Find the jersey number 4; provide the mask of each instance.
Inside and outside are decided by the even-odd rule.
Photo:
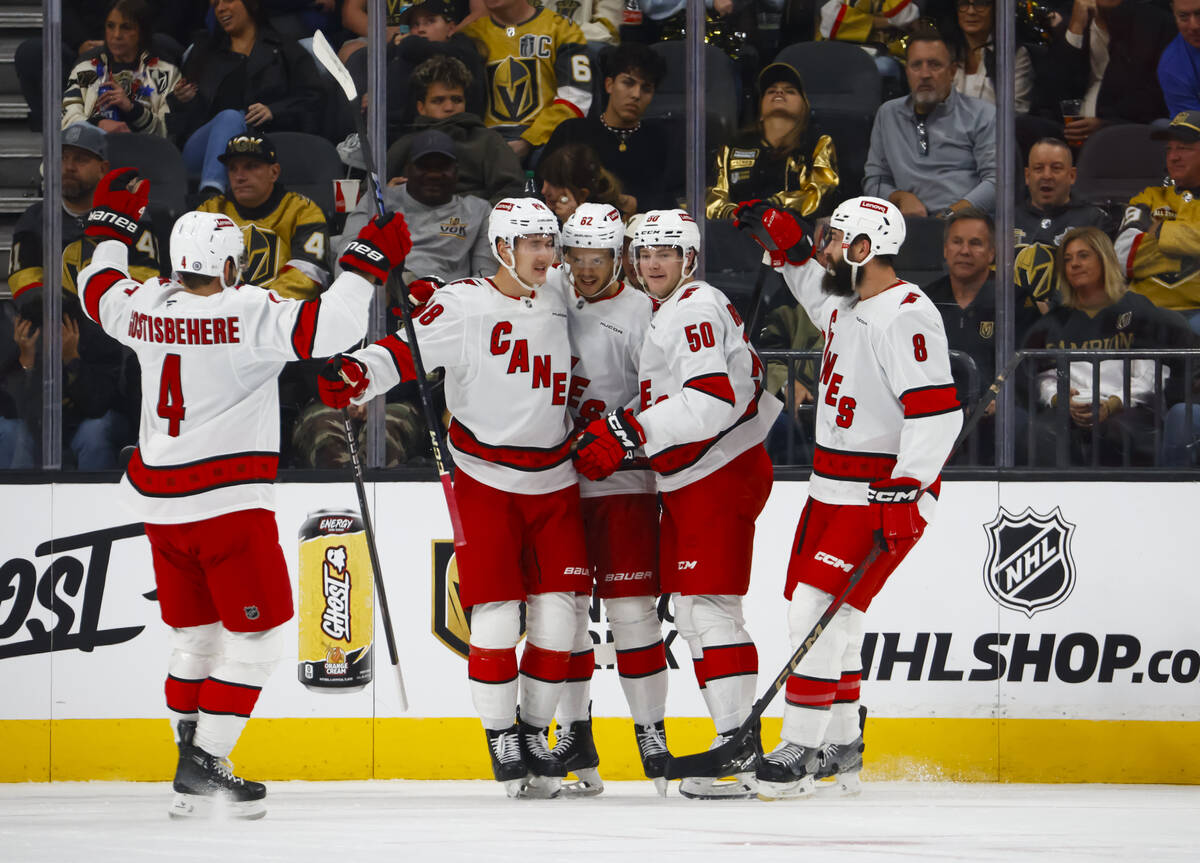
[[[180,354],[167,354],[164,359],[160,381],[157,415],[162,418],[168,420],[168,435],[174,437],[180,435],[180,426],[185,414],[184,399],[182,391],[180,368]]]

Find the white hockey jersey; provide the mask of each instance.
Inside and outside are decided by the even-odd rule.
[[[425,371],[444,367],[446,405],[452,416],[447,438],[456,466],[476,480],[503,491],[527,494],[549,493],[577,483],[570,452],[573,424],[566,406],[571,362],[566,304],[559,290],[539,289],[532,297],[514,298],[503,294],[490,279],[467,279],[453,282],[438,290],[413,322]],[[362,403],[416,374],[403,330],[352,354],[367,366],[370,383],[364,395],[354,401]]]
[[[80,299],[86,314],[114,338],[133,349],[141,366],[142,397],[138,447],[128,465],[123,484],[136,492],[135,505],[144,521],[155,523],[189,522],[244,509],[273,507],[280,429],[277,377],[288,361],[329,355],[352,346],[365,332],[373,285],[355,273],[342,274],[323,296],[305,301],[286,299],[260,287],[244,285],[206,296],[191,293],[175,280],[153,278],[141,283],[128,277],[126,246],[115,240],[98,244],[90,265],[79,273]]]
[[[794,296],[826,335],[816,412],[816,444],[809,496],[831,504],[865,504],[869,482],[894,476],[916,479],[927,492],[917,503],[926,522],[932,518],[940,473],[962,423],[962,410],[956,398],[942,318],[933,303],[917,286],[902,280],[867,300],[827,295],[821,287],[825,269],[813,259],[800,266],[784,266],[783,276]]]
[[[635,405],[638,389],[638,360],[653,308],[650,298],[641,291],[623,284],[614,296],[591,302],[578,296],[559,267],[553,271],[547,284],[562,293],[568,312],[569,332],[572,349],[572,367],[567,399],[568,406],[577,430],[615,410]],[[655,493],[655,479],[644,459],[633,461],[625,461],[616,472],[604,480],[593,481],[581,476],[579,480],[582,498],[622,494]]]
[[[657,476],[660,491],[677,490],[715,471],[745,451],[764,441],[782,406],[778,399],[763,390],[765,368],[745,336],[741,317],[723,293],[704,281],[688,283],[660,305],[653,317],[642,346],[639,361],[639,394],[637,418],[647,436],[644,449]]]

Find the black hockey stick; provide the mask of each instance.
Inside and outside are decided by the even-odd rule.
[[[665,768],[664,777],[669,780],[691,777],[719,777],[728,775],[732,761],[740,755],[766,709],[819,637],[823,633],[865,573],[877,560],[883,549],[877,545],[853,570],[844,589],[827,608],[766,691],[754,704],[748,716],[723,744],[711,750],[684,756],[671,756]],[[997,396],[1005,380],[1013,373],[1023,354],[1017,351],[978,402],[957,436],[947,457],[947,462],[977,425],[985,410]]]
[[[440,422],[436,411],[417,342],[406,290],[399,291],[399,306],[430,438],[431,449],[448,508],[456,549],[465,546],[465,540],[455,494],[441,445]],[[380,179],[376,171],[369,140],[358,101],[358,94],[352,78],[322,33],[318,29],[313,38],[313,50],[316,57],[336,80],[348,99],[355,121],[361,147],[379,215],[385,215],[385,209]]]

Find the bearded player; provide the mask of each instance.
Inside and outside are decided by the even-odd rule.
[[[769,800],[809,797],[816,789],[816,780],[835,776],[830,786],[847,793],[856,793],[864,746],[859,711],[863,617],[873,598],[915,544],[932,517],[940,486],[940,472],[962,424],[940,313],[919,287],[897,278],[891,262],[905,240],[905,218],[890,201],[861,196],[840,204],[832,214],[825,249],[814,253],[812,233],[794,217],[761,201],[741,205],[736,222],[762,244],[799,302],[825,335],[812,476],[793,544],[784,594],[789,599],[788,626],[793,649],[797,647],[877,545],[881,550],[787,681],[781,745],[764,756],[756,774],[759,797]]]

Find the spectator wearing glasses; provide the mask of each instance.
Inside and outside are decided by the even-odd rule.
[[[995,106],[958,93],[952,88],[957,67],[944,38],[933,29],[922,29],[912,35],[908,44],[906,72],[911,94],[884,103],[876,114],[862,188],[867,195],[885,198],[895,204],[905,216],[947,216],[970,205],[989,213],[995,203]]]
[[[948,34],[958,66],[954,80],[954,89],[962,94],[995,103],[996,49],[994,38],[995,20],[995,0],[955,0],[956,16]],[[1014,58],[1014,107],[1017,113],[1024,114],[1030,110],[1034,82],[1033,65],[1028,50],[1023,46],[1018,46]]]

